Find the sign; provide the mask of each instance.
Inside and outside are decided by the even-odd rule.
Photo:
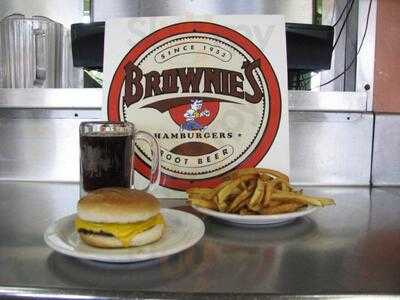
[[[105,118],[115,121],[131,121],[138,129],[148,131],[156,137],[161,147],[162,172],[160,196],[176,196],[178,191],[193,186],[213,187],[221,181],[220,176],[236,168],[263,166],[288,173],[289,169],[286,47],[284,23],[282,16],[220,16],[185,19],[170,17],[116,19],[106,23],[104,70],[105,74],[103,111]],[[150,150],[138,143],[136,151],[135,169],[144,177],[149,177]]]

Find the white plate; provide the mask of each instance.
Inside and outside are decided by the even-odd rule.
[[[213,210],[201,207],[195,205],[191,205],[194,209],[206,215],[234,225],[251,226],[256,226],[265,225],[263,226],[282,225],[294,221],[296,218],[304,216],[309,214],[315,211],[318,207],[307,206],[302,208],[298,211],[290,213],[270,215],[242,215],[227,213],[218,212]]]
[[[162,209],[161,212],[165,219],[166,224],[162,238],[157,242],[147,245],[138,247],[115,249],[104,249],[92,247],[81,241],[78,234],[74,228],[75,214],[63,218],[50,225],[44,234],[44,238],[47,245],[56,251],[66,255],[80,258],[108,262],[119,262],[117,263],[143,261],[171,255],[182,251],[196,244],[202,237],[205,231],[204,223],[197,217],[188,213],[171,209]]]

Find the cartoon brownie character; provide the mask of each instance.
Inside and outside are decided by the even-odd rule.
[[[204,116],[208,117],[211,113],[207,110],[201,110],[203,105],[203,100],[197,99],[193,99],[195,100],[191,100],[191,104],[189,109],[186,111],[184,115],[185,121],[181,126],[181,130],[186,130],[190,131],[197,130],[202,130],[205,128],[199,124],[196,120],[197,119]]]

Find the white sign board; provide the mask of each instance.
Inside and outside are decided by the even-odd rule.
[[[182,195],[181,191],[192,186],[215,186],[220,182],[222,175],[236,168],[253,167],[257,166],[270,168],[289,173],[289,151],[286,48],[284,20],[282,16],[256,15],[230,16],[184,17],[125,18],[106,22],[104,65],[104,117],[109,120],[133,122],[138,129],[148,131],[157,138],[161,148],[162,169],[161,186],[156,195],[164,197],[174,197]],[[138,175],[141,182],[149,173],[150,150],[138,143],[136,151],[135,169],[142,175]]]

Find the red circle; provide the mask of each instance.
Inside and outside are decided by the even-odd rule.
[[[171,37],[175,35],[189,33],[204,33],[216,35],[229,40],[243,49],[255,60],[260,58],[260,68],[268,88],[269,96],[269,113],[267,126],[259,143],[250,155],[235,168],[255,167],[263,158],[273,143],[279,128],[281,112],[281,98],[279,84],[273,68],[261,50],[247,38],[241,34],[231,29],[221,25],[205,22],[185,22],[168,26],[158,30],[145,37],[132,48],[123,59],[115,71],[110,87],[108,97],[108,118],[112,121],[120,121],[120,107],[119,102],[124,81],[124,66],[129,62],[136,61],[141,54],[160,41]],[[184,190],[192,186],[195,181],[195,186],[212,187],[221,182],[221,176],[193,181],[193,180],[177,178],[161,173],[160,185],[170,188],[180,190]],[[150,169],[148,165],[136,155],[135,168],[139,173],[148,178],[150,177]]]

